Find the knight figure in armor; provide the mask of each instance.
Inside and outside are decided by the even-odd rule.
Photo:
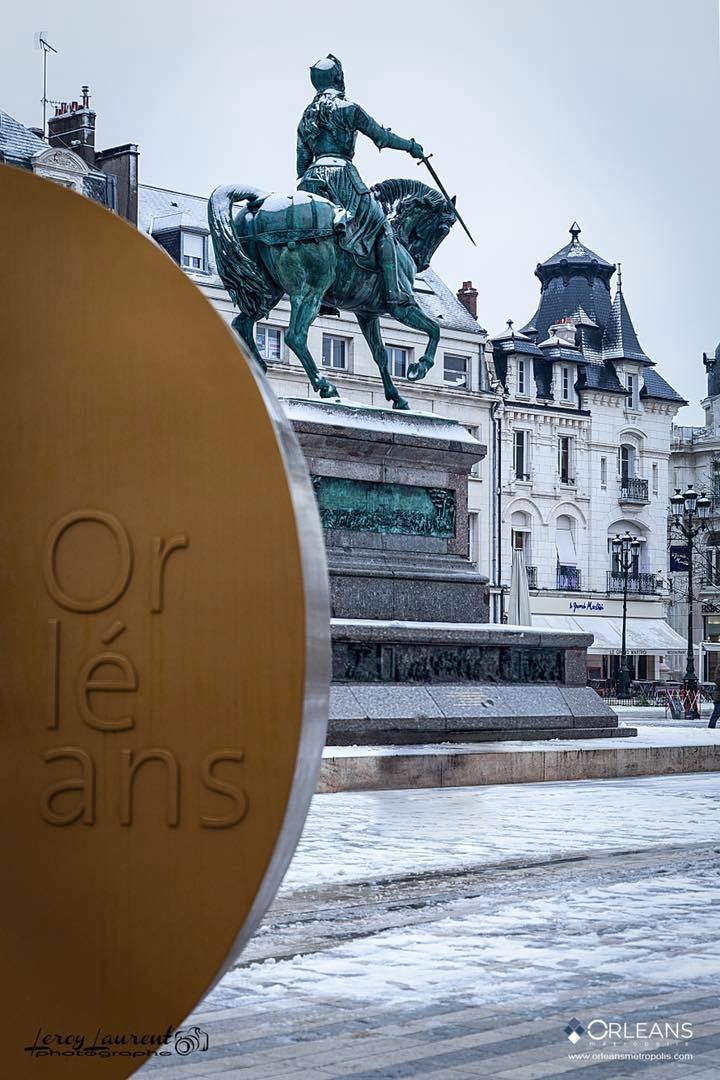
[[[344,77],[340,61],[331,54],[311,67],[310,74],[316,95],[303,113],[297,131],[297,160],[298,188],[324,197],[346,209],[346,233],[341,245],[366,269],[379,268],[383,279],[388,307],[401,307],[411,302],[412,295],[399,282],[396,241],[391,227],[379,202],[364,183],[352,161],[358,132],[370,138],[379,149],[388,148],[405,151],[418,160],[425,156],[423,147],[413,139],[404,139],[379,124],[358,105],[346,99]]]

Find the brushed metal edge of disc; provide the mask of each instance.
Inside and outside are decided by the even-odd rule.
[[[294,773],[283,822],[267,869],[243,926],[231,946],[222,967],[205,993],[209,992],[233,966],[275,897],[302,835],[310,803],[315,792],[320,771],[328,724],[331,663],[329,578],[324,537],[317,504],[304,455],[296,435],[277,397],[240,342],[236,340],[236,344],[251,372],[267,410],[285,467],[296,523],[304,591],[306,647],[303,712]]]

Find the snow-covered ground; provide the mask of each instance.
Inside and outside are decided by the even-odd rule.
[[[417,923],[357,938],[328,950],[277,962],[270,960],[234,970],[222,982],[252,999],[294,995],[398,1005],[457,999],[473,1004],[510,1004],[526,1001],[545,1006],[572,991],[577,1008],[614,984],[644,994],[716,986],[720,973],[720,909],[718,905],[718,856],[705,852],[685,858],[668,858],[671,868],[606,864],[580,872],[571,865],[520,876],[517,872],[492,878],[482,896],[457,903]]]
[[[210,1032],[212,1059],[151,1061],[142,1072],[160,1071],[170,1080],[222,1075],[268,1080],[410,1077],[506,1077],[517,1080],[564,1075],[617,1077],[630,1075],[630,1064],[606,1066],[572,1059],[563,1028],[570,1017],[685,1021],[692,1016],[698,1037],[669,1047],[693,1052],[698,1077],[716,1075],[720,1022],[716,1008],[720,963],[720,775],[697,775],[472,788],[327,794],[315,797],[302,841],[279,896],[247,951],[187,1020]],[[680,1076],[679,1072],[641,1060],[635,1064],[644,1077]]]
[[[269,959],[235,969],[220,984],[238,1003],[290,996],[397,1004],[457,998],[476,1003],[551,1002],[562,992],[575,992],[579,1000],[615,983],[647,992],[702,986],[720,978],[720,908],[717,876],[720,858],[712,843],[720,836],[720,778],[715,773],[678,776],[531,785],[320,795],[315,798],[301,844],[283,887],[283,904],[317,889],[317,913],[311,901],[307,935],[319,934],[323,919],[341,918],[345,943],[276,961]],[[383,893],[382,881],[441,871],[466,872],[474,869],[480,886],[463,894],[442,894],[434,905],[409,903],[405,924],[377,932],[363,927],[364,912],[359,899],[349,903],[349,914],[323,914],[323,901],[353,881],[378,883],[361,895],[369,908]],[[577,862],[552,862],[580,851],[594,856]],[[396,907],[403,908],[401,882]]]
[[[518,858],[541,860],[581,851],[641,849],[653,845],[691,844],[720,839],[720,773],[679,776],[458,788],[324,794],[314,798],[300,845],[283,884],[283,890],[331,882],[372,880],[434,870],[461,870]]]

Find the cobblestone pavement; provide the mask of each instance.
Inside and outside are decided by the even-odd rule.
[[[626,851],[586,853],[451,872],[427,872],[374,882],[336,883],[283,892],[238,965],[187,1020],[209,1034],[209,1049],[185,1058],[155,1059],[141,1073],[162,1080],[201,1078],[262,1080],[428,1078],[500,1078],[510,1080],[622,1078],[720,1077],[720,1005],[716,991],[720,965],[720,919],[715,910],[720,844],[699,843]],[[636,1032],[635,1024],[670,1023],[667,1037],[591,1039],[586,1028],[601,1036],[610,1021],[628,1026],[624,1034]],[[573,1045],[563,1028],[575,1018],[585,1030]],[[676,1025],[691,1024],[693,1037],[684,1040]]]

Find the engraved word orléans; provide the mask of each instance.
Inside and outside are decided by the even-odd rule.
[[[42,568],[45,588],[56,605],[76,618],[109,610],[124,596],[133,583],[133,544],[129,531],[115,514],[96,509],[77,509],[62,516],[50,528],[43,551]],[[141,683],[135,662],[115,643],[129,629],[123,620],[108,613],[107,626],[100,632],[98,650],[80,660],[74,675],[63,662],[63,617],[48,619],[48,706],[46,730],[61,733],[67,718],[61,715],[61,681],[68,677],[74,682],[74,717],[91,729],[105,734],[115,741],[120,733],[136,729],[137,719],[133,698]],[[49,766],[61,762],[72,766],[72,774],[51,784],[43,793],[40,812],[44,821],[53,826],[94,825],[97,818],[98,767],[91,751],[79,745],[60,745],[47,748],[42,757]],[[139,750],[118,746],[116,756],[118,784],[117,822],[124,827],[143,820],[138,803],[138,773],[153,769],[156,783],[164,781],[166,826],[177,827],[181,819],[181,796],[188,779],[172,748],[152,747]],[[115,553],[111,580],[94,596],[78,596],[62,583],[58,567],[63,543],[67,543],[73,530],[88,524],[105,528],[111,536]],[[208,806],[199,814],[198,824],[204,828],[222,829],[237,826],[246,816],[249,804],[246,792],[227,778],[245,758],[243,749],[220,748],[202,757],[194,779],[208,795]],[[145,583],[148,611],[151,617],[165,614],[168,563],[175,554],[189,549],[189,535],[181,533],[166,538],[152,537],[149,581]],[[126,695],[128,703],[117,716],[102,710],[108,694]]]

